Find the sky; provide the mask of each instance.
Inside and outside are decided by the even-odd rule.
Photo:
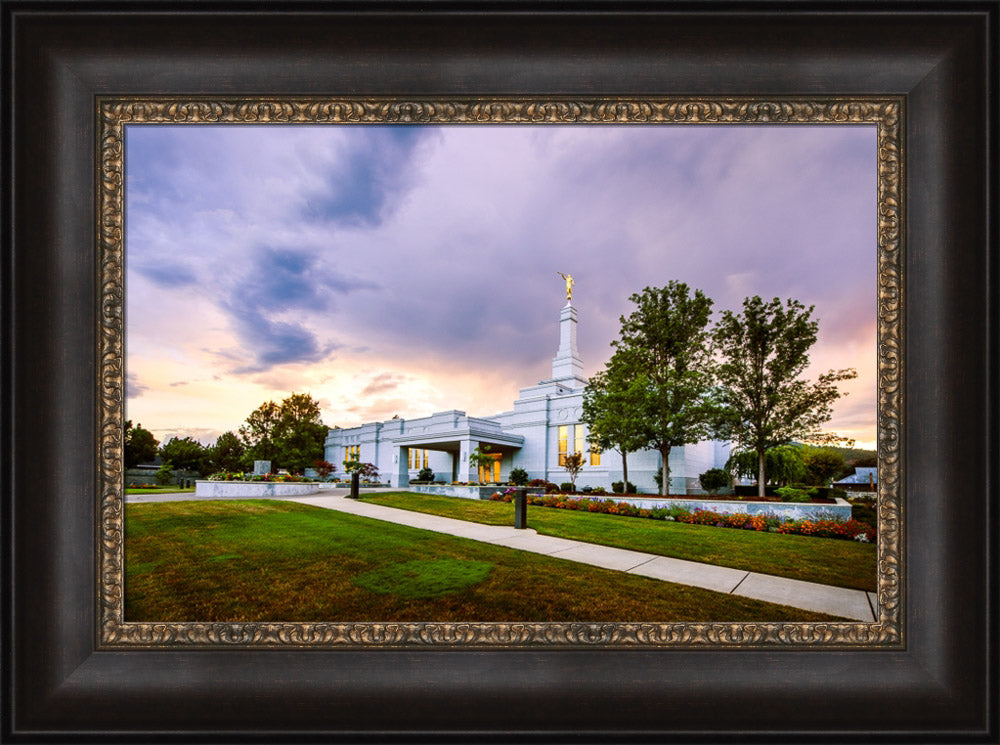
[[[814,307],[820,330],[806,378],[849,366],[857,370],[826,429],[873,448],[876,438],[876,130],[869,125],[130,125],[126,127],[126,417],[164,440],[187,435],[209,445],[224,431],[234,431],[259,404],[305,391],[319,401],[324,424],[343,426],[457,409],[479,417],[510,410],[519,390],[551,376],[566,286],[556,272],[573,274],[579,348],[586,376],[603,369],[633,293],[677,279],[713,298],[713,313],[739,309],[745,296],[792,298]]]

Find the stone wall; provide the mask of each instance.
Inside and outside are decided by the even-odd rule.
[[[235,481],[219,481],[197,480],[195,486],[195,496],[200,497],[234,498],[260,498],[309,495],[318,492],[321,484],[314,482],[257,482]]]

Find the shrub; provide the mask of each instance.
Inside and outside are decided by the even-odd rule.
[[[706,471],[699,476],[700,483],[703,489],[714,495],[718,490],[727,486],[730,481],[729,473],[723,469],[719,468],[714,468]]]
[[[861,522],[873,525],[877,525],[877,514],[873,505],[866,504],[862,502],[854,502],[852,505],[852,518]]]
[[[314,468],[319,476],[324,479],[328,478],[332,473],[336,471],[336,466],[333,464],[325,460],[318,460],[314,462]]]
[[[785,502],[809,502],[816,490],[812,489],[798,488],[787,486],[789,487],[781,487],[776,490],[777,495]]]
[[[521,486],[528,484],[527,472],[523,468],[515,467],[510,472],[509,477],[509,481],[512,485]]]
[[[563,459],[563,466],[567,473],[570,479],[570,492],[575,491],[575,481],[584,464],[584,459],[582,454],[578,452],[574,452],[566,455]]]
[[[612,483],[612,492],[617,494],[626,493],[636,493],[636,487],[632,482],[628,482],[627,485],[620,481]]]
[[[417,480],[431,482],[434,478],[434,471],[429,467],[424,467],[418,472]]]
[[[544,479],[536,478],[531,480],[527,482],[527,486],[532,487],[544,487],[548,482]]]
[[[573,483],[569,482],[562,482],[559,486],[559,491],[566,493],[571,493],[574,491],[574,487]]]
[[[545,492],[548,494],[560,491],[559,490],[559,487],[551,482],[545,482]]]
[[[662,464],[654,476],[654,480],[656,484],[658,492],[662,490],[663,480],[663,469]],[[668,480],[667,489],[667,493],[669,493],[670,485]],[[669,479],[669,468],[668,470],[668,479]]]
[[[602,487],[593,487],[591,493],[597,495],[603,495],[607,493],[605,489]]]
[[[156,472],[155,477],[157,484],[162,485],[168,485],[172,482],[173,476],[173,466],[168,462],[164,462]]]
[[[594,489],[590,486],[583,486],[580,491],[585,494],[591,494],[593,490]]]
[[[737,496],[743,496],[756,497],[758,494],[758,487],[755,485],[736,485],[734,488],[734,494]],[[775,488],[771,486],[765,486],[765,496],[777,496]]]

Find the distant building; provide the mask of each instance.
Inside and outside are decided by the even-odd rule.
[[[622,459],[618,451],[590,452],[585,425],[581,423],[583,390],[587,383],[577,348],[577,311],[569,299],[560,312],[560,344],[552,363],[552,377],[522,390],[511,410],[487,417],[470,417],[463,411],[451,410],[416,419],[395,419],[330,430],[325,442],[325,459],[339,466],[347,458],[375,464],[382,479],[397,487],[406,487],[424,466],[433,469],[436,481],[507,482],[511,469],[519,467],[527,471],[529,479],[541,478],[558,484],[569,479],[562,464],[566,455],[577,451],[584,455],[584,465],[576,480],[577,487],[601,486],[609,490],[612,482],[622,481]],[[701,493],[698,476],[710,468],[723,467],[729,456],[729,442],[707,441],[672,449],[670,457],[670,493]],[[655,476],[661,465],[661,455],[655,450],[628,453],[628,479],[642,492],[657,492]],[[497,455],[493,468],[484,470],[469,465],[469,454],[482,445]]]
[[[856,467],[854,473],[834,483],[834,486],[843,489],[850,491],[874,491],[877,487],[878,482],[877,467]]]

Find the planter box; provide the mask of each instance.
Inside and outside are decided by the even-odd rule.
[[[640,508],[669,507],[675,506],[694,511],[699,509],[724,514],[746,513],[751,515],[762,514],[769,514],[784,518],[801,519],[816,519],[820,517],[832,517],[844,521],[851,520],[851,505],[845,500],[836,497],[833,504],[819,504],[784,502],[760,502],[733,500],[717,500],[697,498],[640,498],[632,497],[620,498],[612,494],[611,498],[616,502],[626,502]]]
[[[411,492],[430,494],[434,494],[480,500],[488,500],[492,494],[503,491],[510,487],[504,486],[472,486],[450,485],[411,485],[406,489]]]
[[[195,485],[195,497],[231,498],[258,498],[300,496],[313,494],[319,491],[321,484],[317,482],[261,482],[239,481],[220,481],[198,480]]]
[[[680,506],[693,512],[698,509],[722,513],[772,514],[782,518],[803,519],[816,519],[820,517],[831,517],[845,521],[851,519],[851,505],[838,497],[833,504],[817,504],[782,502],[756,502],[732,500],[717,500],[696,498],[626,497],[612,494],[604,495],[589,495],[576,494],[566,498],[600,500],[611,499],[615,502],[625,502],[640,508],[646,508]],[[411,492],[484,500],[488,500],[492,494],[504,491],[508,486],[411,485],[407,490]],[[529,489],[528,494],[543,494],[543,492]]]

